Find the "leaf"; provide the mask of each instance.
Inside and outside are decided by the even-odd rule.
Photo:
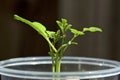
[[[62,18],[62,23],[65,24],[67,23],[67,20]]]
[[[80,35],[84,35],[84,32],[71,28],[72,29],[70,29],[73,34],[77,36]]]
[[[70,29],[72,25],[70,24],[68,24],[65,29],[65,31],[69,30]]]
[[[52,48],[55,52],[56,53],[57,53],[57,49],[55,47],[51,42],[49,39],[47,32],[46,34],[46,30],[45,26],[38,22],[32,22],[17,15],[14,15],[14,17],[15,19],[25,23],[29,25],[33,28],[40,34],[45,38],[48,43]]]
[[[77,45],[78,43],[77,42],[73,42],[72,40],[71,44]]]
[[[68,24],[67,20],[62,18],[62,21],[64,32],[70,29],[72,25],[70,24]]]
[[[56,22],[62,32],[64,32],[63,26],[62,22],[61,22],[57,20]]]
[[[72,25],[67,23],[67,20],[62,18],[61,21],[56,21],[56,22],[61,30],[62,32],[63,33],[64,33],[71,28]]]
[[[83,28],[83,32],[88,32],[86,31],[94,32],[98,32],[96,31],[101,32],[102,32],[102,29],[97,27],[91,27],[87,28]]]
[[[46,40],[48,37],[46,31],[45,25],[44,27],[41,23],[37,22],[33,22],[32,24],[34,25],[34,28],[37,32],[38,30],[39,35],[40,33]]]
[[[46,31],[46,30],[45,26],[38,22],[32,22],[28,20],[17,15],[14,15],[14,17],[15,19],[25,23],[29,25],[33,28],[46,39],[47,39],[47,35],[45,31]]]
[[[67,20],[62,18],[62,20],[61,20],[64,28],[64,30],[67,25],[68,25]]]
[[[46,31],[46,33],[47,33],[49,38],[53,39],[55,36],[55,32],[53,31]]]
[[[55,34],[54,39],[55,44],[57,41],[59,41],[60,37],[61,39],[60,30],[58,30]]]
[[[39,22],[33,22],[33,24],[37,30],[39,34],[41,34],[47,41],[49,44],[53,49],[56,53],[57,51],[55,47],[51,42],[50,40],[49,37],[52,37],[53,32],[50,32],[50,31],[47,32],[45,26],[42,25],[42,24],[39,23]],[[47,33],[49,33],[47,34]],[[49,34],[49,35],[48,35]]]
[[[28,20],[17,15],[14,15],[14,19],[15,19],[24,23],[29,25],[30,26],[35,29],[34,26],[31,21]]]
[[[68,44],[70,45],[74,44],[75,45],[79,44],[77,42],[69,41]]]

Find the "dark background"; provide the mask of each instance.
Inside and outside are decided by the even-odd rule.
[[[56,31],[57,30],[57,26],[55,22],[57,19],[64,18],[68,19],[69,23],[73,24],[74,27],[78,29],[82,29],[82,27],[91,26],[97,26],[102,28],[104,32],[100,33],[93,33],[95,34],[90,33],[77,39],[79,45],[70,47],[66,52],[65,55],[74,56],[79,56],[94,57],[110,59],[116,60],[120,60],[120,9],[120,0],[0,0],[0,58],[1,60],[11,58],[17,57],[36,56],[48,56],[47,51],[48,53],[49,49],[46,41],[40,36],[39,36],[37,32],[27,25],[24,24],[20,22],[14,20],[13,17],[14,14],[17,14],[32,21],[38,21],[45,25],[47,29]]]

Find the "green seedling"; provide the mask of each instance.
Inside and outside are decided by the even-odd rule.
[[[15,19],[29,25],[30,26],[34,29],[41,35],[43,36],[43,37],[48,43],[50,50],[48,53],[51,57],[52,61],[52,72],[60,72],[61,67],[61,63],[62,57],[63,57],[65,52],[69,46],[79,44],[73,40],[76,40],[74,39],[78,37],[86,34],[86,32],[102,32],[102,29],[97,27],[86,27],[81,30],[81,31],[76,29],[72,27],[72,25],[68,23],[66,19],[61,19],[61,21],[57,20],[56,22],[59,27],[60,28],[56,31],[53,31],[47,30],[45,26],[42,24],[38,22],[32,22],[28,20],[17,15],[14,15],[14,19]],[[70,31],[73,35],[70,40],[66,41],[67,36],[66,32],[69,31]],[[59,41],[60,45],[56,47],[56,45]]]

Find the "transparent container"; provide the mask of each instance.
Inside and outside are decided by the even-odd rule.
[[[23,58],[17,58],[1,61],[0,62],[0,68],[1,80],[120,80],[119,78],[120,70],[120,62],[109,60],[94,58],[76,57],[64,57],[62,60],[61,73],[52,73],[51,70],[51,58],[49,57],[27,57]]]

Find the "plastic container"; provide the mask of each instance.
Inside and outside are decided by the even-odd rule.
[[[26,57],[24,58],[17,58],[1,61],[0,62],[0,68],[1,80],[119,80],[120,68],[120,62],[109,60],[94,58],[76,57],[64,57],[62,60],[61,73],[52,73],[51,70],[51,58],[49,57]]]

